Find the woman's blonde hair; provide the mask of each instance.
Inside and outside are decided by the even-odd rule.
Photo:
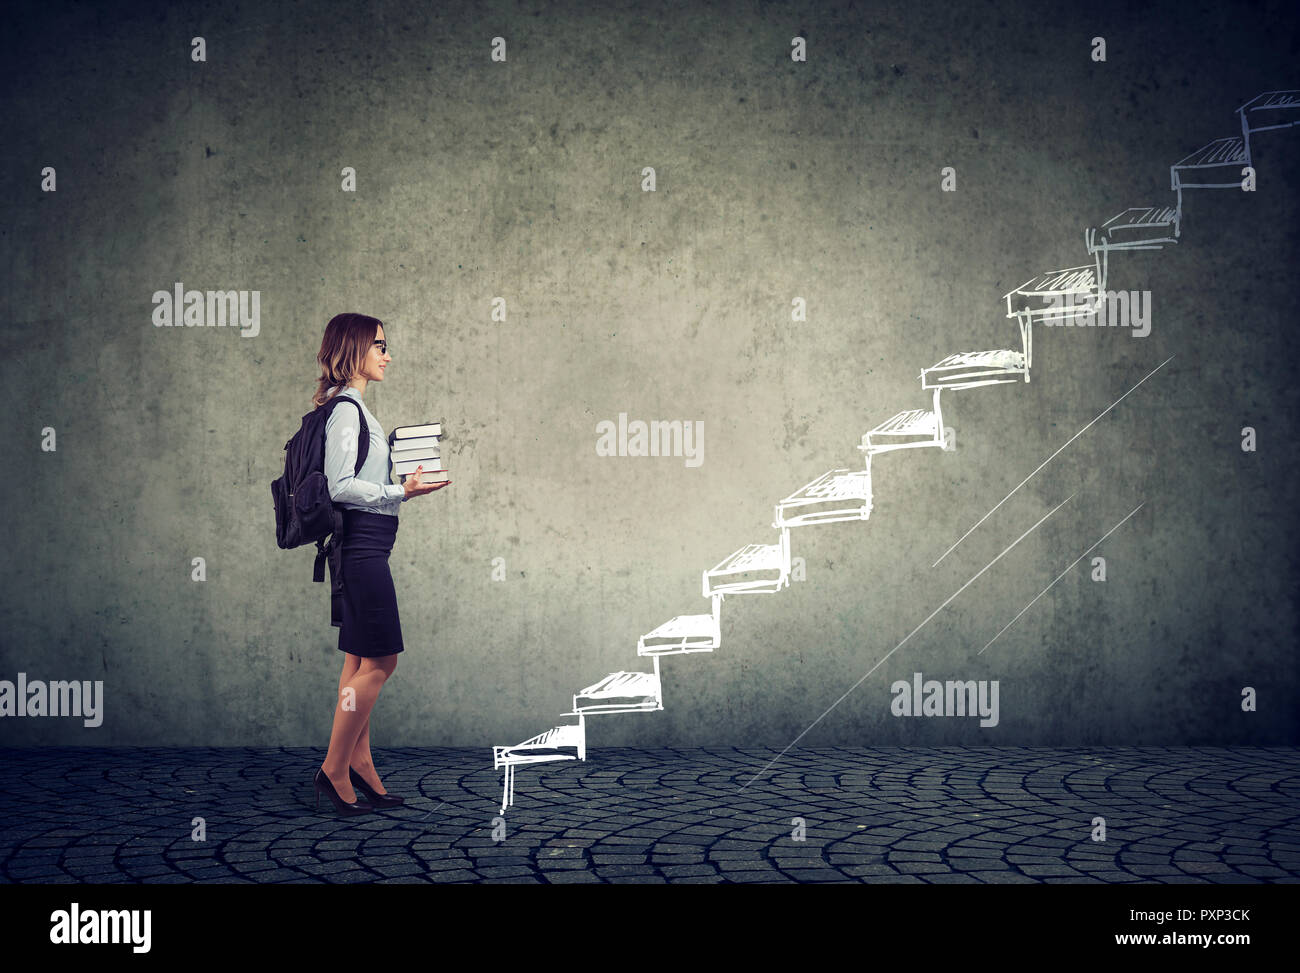
[[[357,313],[348,312],[336,315],[327,324],[317,358],[321,371],[317,389],[313,396],[313,404],[319,408],[333,397],[332,388],[347,385],[359,372],[376,339],[378,328],[384,324],[377,318]]]

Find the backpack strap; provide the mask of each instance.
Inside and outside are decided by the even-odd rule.
[[[369,432],[364,413],[360,403],[340,393],[334,396],[329,402],[325,404],[324,408],[331,409],[340,401],[349,401],[357,408],[360,427],[357,448],[357,457],[354,469],[354,476],[359,475],[361,468],[364,463],[369,451]]]
[[[330,552],[330,546],[325,543],[324,538],[320,538],[316,541],[317,553],[314,561],[313,570],[313,582],[320,583],[324,582],[324,563]]]
[[[324,582],[324,563],[328,560],[331,583],[331,626],[341,628],[342,610],[342,592],[343,588],[341,554],[343,527],[343,518],[341,510],[336,506],[333,511],[334,527],[327,544],[322,538],[317,541],[318,552],[314,563],[313,582]]]
[[[343,531],[343,517],[341,509],[336,504],[333,509],[334,526],[327,543],[323,538],[317,540],[317,552],[313,569],[313,582],[324,582],[324,564],[328,560],[331,582],[331,626],[342,627],[342,601],[343,587],[341,555]],[[338,394],[325,406],[331,409],[340,400],[350,401],[357,407],[360,429],[354,475],[359,475],[369,451],[369,431],[361,404],[354,399]]]
[[[342,627],[342,605],[343,587],[341,555],[343,526],[343,517],[340,508],[334,507],[335,529],[331,536],[328,550],[331,582],[331,627]]]

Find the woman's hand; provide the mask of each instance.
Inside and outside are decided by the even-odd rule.
[[[413,474],[409,475],[403,483],[403,488],[407,499],[417,496],[427,494],[450,485],[450,480],[440,483],[431,483],[427,484],[419,482],[423,471],[423,466],[419,465]]]

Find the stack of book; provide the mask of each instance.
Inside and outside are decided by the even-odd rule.
[[[418,467],[423,466],[420,481],[425,484],[448,482],[449,476],[441,461],[440,452],[441,422],[395,427],[389,436],[390,454],[394,473],[403,483],[408,475],[412,475]]]

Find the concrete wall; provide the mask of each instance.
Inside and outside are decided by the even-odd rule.
[[[516,742],[556,724],[575,690],[614,670],[650,667],[634,655],[637,637],[677,614],[706,612],[699,575],[745,543],[773,543],[773,503],[828,469],[861,466],[861,434],[898,411],[927,405],[917,374],[949,353],[1017,345],[1000,296],[1040,271],[1088,262],[1083,231],[1128,207],[1172,202],[1168,166],[1215,137],[1239,134],[1236,108],[1259,91],[1300,87],[1290,4],[1228,7],[924,3],[802,7],[726,2],[711,5],[362,5],[162,4],[111,11],[44,3],[14,17],[3,62],[8,119],[3,171],[3,497],[8,545],[0,588],[0,678],[103,680],[103,725],[67,718],[0,720],[4,744],[326,745],[341,655],[308,551],[276,548],[269,487],[311,394],[323,325],[340,310],[383,319],[394,363],[365,399],[385,427],[444,416],[453,486],[403,505],[392,564],[407,646],[371,720],[373,744],[483,746]],[[1189,192],[1178,246],[1113,258],[1110,287],[1152,292],[1151,331],[1036,329],[1032,382],[944,394],[956,449],[891,452],[874,460],[875,508],[869,522],[796,529],[792,542],[806,576],[781,594],[727,598],[719,652],[664,660],[664,712],[592,719],[588,746],[788,744],[851,689],[798,745],[1294,744],[1297,740],[1296,306],[1298,127],[1257,140],[1258,190]],[[999,680],[1000,724],[891,716],[891,682],[925,678]],[[154,327],[151,296],[175,287],[259,291],[260,329]],[[703,421],[703,459],[597,456],[597,423],[630,419]],[[1108,580],[1091,581],[1090,554],[981,654],[980,649],[1051,581],[1139,503],[1144,506],[1102,545]],[[1061,445],[1163,362],[1163,366],[1017,491],[936,567],[936,559]],[[948,598],[1067,496],[1073,498],[898,646]],[[807,62],[790,60],[793,36],[807,38]],[[357,192],[340,191],[342,167],[356,168]],[[57,169],[57,192],[41,192],[43,166]],[[956,169],[957,192],[940,191],[942,167]],[[206,63],[191,61],[191,37],[206,39]],[[1241,711],[1244,686],[1258,691],[1257,712]],[[1257,451],[1241,450],[1242,426],[1257,430]],[[506,62],[489,59],[494,36],[506,38]],[[793,298],[807,300],[807,321],[791,321]],[[1091,60],[1093,36],[1106,38],[1106,61]]]

